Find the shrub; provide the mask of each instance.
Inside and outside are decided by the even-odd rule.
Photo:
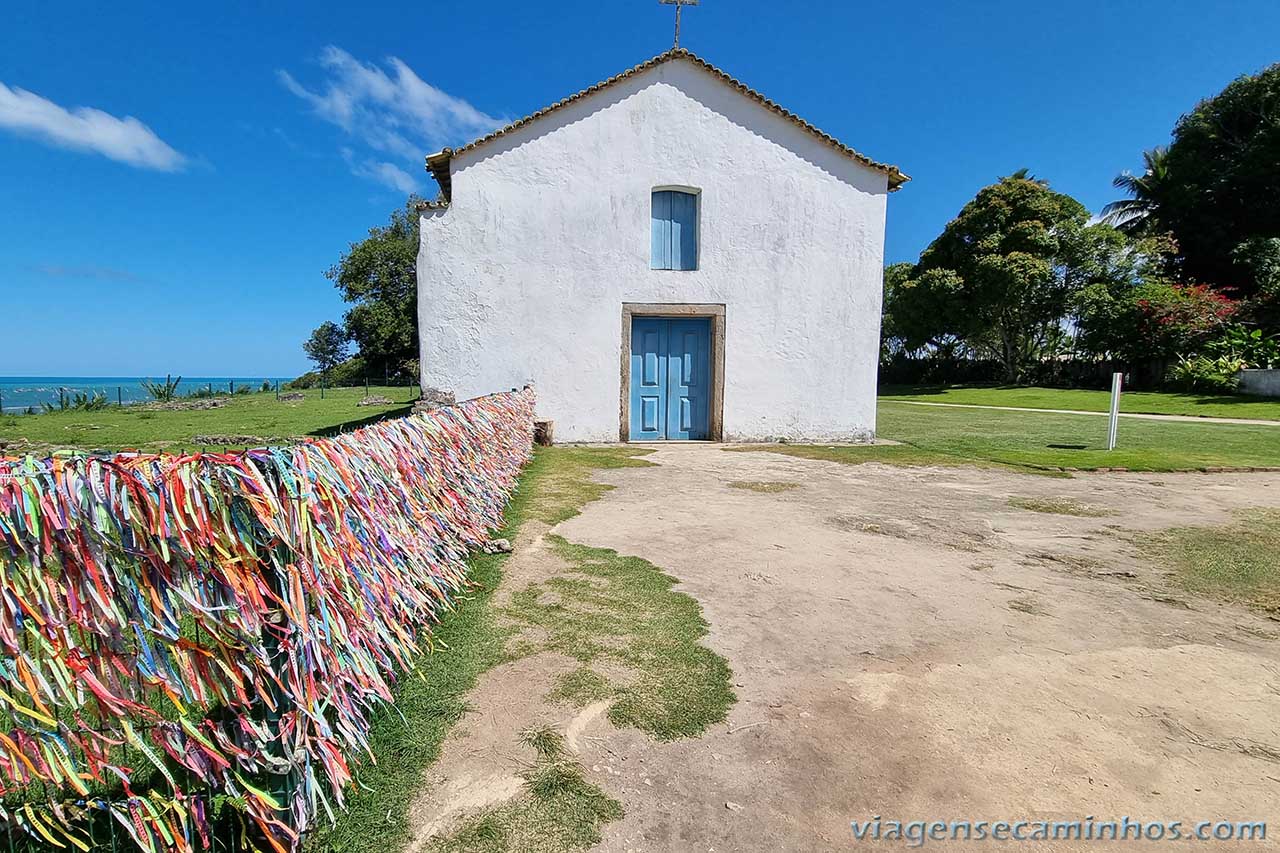
[[[1228,328],[1224,335],[1206,344],[1204,350],[1206,354],[1217,357],[1227,357],[1240,361],[1245,368],[1269,368],[1280,366],[1280,336],[1264,336],[1260,329],[1251,330],[1239,325]]]
[[[145,379],[140,383],[141,387],[155,400],[159,402],[170,402],[178,397],[178,387],[181,382],[181,375],[175,380],[170,375],[166,375],[166,380],[162,383],[157,380]]]
[[[60,395],[58,404],[46,403],[41,404],[42,410],[46,413],[61,411],[100,411],[108,408],[111,404],[104,392],[95,392],[91,395],[85,392],[78,392],[69,396],[64,394]]]
[[[1238,386],[1238,374],[1244,365],[1240,359],[1230,356],[1216,356],[1196,355],[1194,356],[1180,356],[1176,364],[1171,367],[1166,377],[1166,383],[1174,388],[1187,391],[1234,392]]]

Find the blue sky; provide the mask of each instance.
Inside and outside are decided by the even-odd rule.
[[[307,368],[299,343],[318,322],[339,317],[344,307],[322,272],[413,189],[434,195],[421,155],[447,144],[460,144],[497,121],[521,116],[668,48],[672,11],[653,0],[379,4],[329,2],[176,4],[20,3],[8,5],[0,47],[0,375],[291,374]],[[1109,181],[1119,170],[1139,168],[1142,149],[1166,142],[1176,117],[1235,77],[1280,60],[1280,3],[1270,0],[1050,3],[707,0],[685,14],[683,44],[860,151],[904,168],[915,180],[890,198],[886,258],[911,261],[978,188],[1023,165],[1095,210],[1115,196]]]

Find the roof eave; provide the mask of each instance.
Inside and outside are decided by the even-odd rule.
[[[439,186],[439,193],[436,200],[428,202],[421,202],[418,206],[418,210],[445,208],[451,201],[451,160],[454,153],[454,149],[447,147],[440,151],[426,156],[425,161],[426,168],[432,175]]]

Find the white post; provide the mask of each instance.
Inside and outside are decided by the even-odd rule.
[[[1108,437],[1107,449],[1112,451],[1116,448],[1120,397],[1122,388],[1123,373],[1118,372],[1113,373],[1110,403]]]

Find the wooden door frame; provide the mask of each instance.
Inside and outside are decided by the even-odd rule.
[[[678,318],[708,318],[710,322],[710,350],[708,359],[711,376],[711,394],[708,417],[708,441],[723,441],[724,351],[726,311],[725,304],[684,303],[623,303],[621,321],[620,378],[620,442],[630,442],[630,404],[632,321],[637,317]]]

